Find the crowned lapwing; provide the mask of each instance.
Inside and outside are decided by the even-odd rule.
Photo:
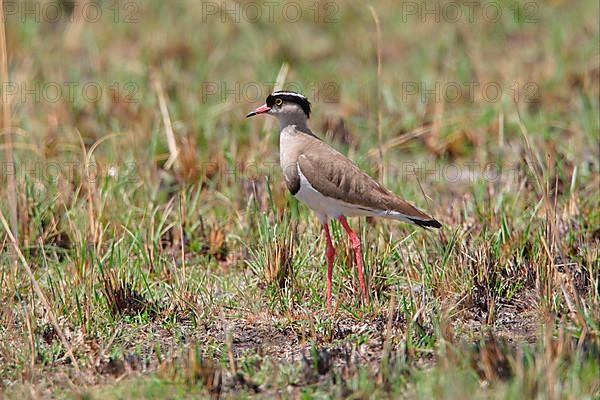
[[[364,279],[360,239],[351,229],[345,216],[368,216],[389,218],[415,224],[425,228],[440,228],[441,224],[436,220],[394,194],[358,167],[353,162],[316,136],[307,125],[312,108],[306,97],[296,92],[284,91],[276,91],[267,97],[266,104],[247,114],[247,118],[261,113],[276,116],[280,124],[280,161],[286,185],[291,194],[311,208],[317,215],[324,229],[327,245],[328,272],[327,277],[327,306],[331,308],[332,288],[332,275],[335,252],[330,233],[329,224],[332,219],[338,219],[351,239],[355,255],[360,285],[365,304],[370,303]]]

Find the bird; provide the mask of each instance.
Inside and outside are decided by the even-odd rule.
[[[348,224],[346,217],[363,216],[379,217],[411,223],[424,228],[442,228],[440,222],[393,193],[360,168],[348,158],[315,135],[308,126],[311,110],[311,103],[303,94],[291,91],[276,91],[268,95],[265,104],[247,114],[246,118],[264,114],[276,117],[280,125],[280,164],[286,186],[291,194],[315,212],[322,226],[325,236],[327,249],[326,254],[328,264],[327,275],[326,304],[330,310],[332,302],[332,282],[335,252],[329,226],[333,220],[338,220],[350,238],[354,252],[362,297],[365,305],[369,306],[369,294],[365,283],[360,239]]]

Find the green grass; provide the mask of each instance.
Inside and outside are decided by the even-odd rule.
[[[497,21],[485,20],[478,5],[473,21],[422,20],[391,0],[372,3],[379,19],[381,71],[377,74],[377,28],[367,4],[323,3],[316,22],[313,2],[299,3],[304,13],[298,22],[286,21],[277,7],[271,23],[266,12],[259,21],[211,13],[197,1],[163,2],[118,3],[119,17],[103,2],[101,20],[70,23],[67,17],[55,22],[14,13],[6,16],[9,80],[39,94],[9,94],[14,133],[20,249],[49,305],[42,301],[4,230],[0,233],[0,397],[133,398],[263,397],[320,398],[598,398],[600,359],[600,162],[598,2],[523,3],[516,18],[512,2],[494,2],[504,11]],[[331,225],[337,251],[333,285],[334,310],[328,311],[325,303],[326,269],[325,246],[318,218],[287,193],[278,164],[278,135],[275,121],[243,118],[267,96],[284,62],[289,66],[285,88],[300,88],[313,102],[312,130],[377,177],[393,191],[424,208],[445,225],[441,231],[427,231],[390,221],[353,219],[349,222],[362,238],[366,274],[371,292],[371,306],[362,305],[351,245],[341,225]],[[166,122],[158,100],[163,95],[179,154],[170,168]],[[103,89],[95,102],[81,89],[92,82]],[[502,88],[501,99],[481,89],[490,83]],[[439,95],[410,92],[415,86],[430,90],[439,84]],[[64,88],[57,101],[48,101],[55,83]],[[3,216],[11,215],[5,195],[0,202]],[[456,84],[463,89],[461,98],[448,98]],[[79,83],[70,97],[67,82]],[[51,319],[55,315],[63,340]],[[323,20],[331,11],[336,21]],[[5,165],[2,182],[10,177]]]

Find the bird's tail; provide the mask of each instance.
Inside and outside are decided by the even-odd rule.
[[[442,227],[441,223],[435,219],[406,201],[400,199],[396,199],[393,209],[388,211],[386,217],[399,220],[406,222],[412,223],[424,228],[435,228],[437,229]]]
[[[442,227],[441,223],[435,219],[430,217],[430,218],[426,220],[422,220],[414,218],[409,218],[411,222],[421,227],[426,228],[434,228],[438,229]]]

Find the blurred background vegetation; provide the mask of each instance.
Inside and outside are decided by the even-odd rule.
[[[370,2],[307,1],[280,3],[241,1],[38,1],[4,1],[9,80],[2,86],[2,101],[10,107],[17,189],[18,245],[48,301],[48,306],[36,295],[8,237],[3,233],[0,284],[0,394],[46,396],[55,391],[94,396],[166,396],[272,394],[357,396],[460,397],[474,393],[484,397],[592,397],[598,395],[600,189],[600,96],[599,9],[598,1]],[[362,233],[374,306],[360,306],[349,248],[339,227],[333,233],[341,247],[334,286],[338,307],[332,316],[324,308],[324,248],[317,219],[286,193],[278,166],[278,134],[274,121],[244,119],[276,86],[303,92],[313,103],[312,129],[397,193],[427,209],[446,226],[440,234],[382,221],[353,221]],[[10,160],[3,158],[2,184],[11,178]],[[12,212],[4,196],[0,207],[6,217]]]

